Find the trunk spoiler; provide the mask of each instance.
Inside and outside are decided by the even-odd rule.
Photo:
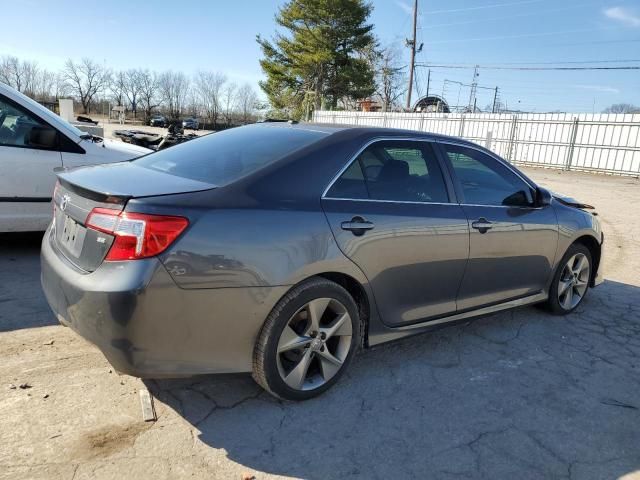
[[[162,171],[138,166],[136,162],[124,161],[121,162],[73,168],[55,172],[60,182],[68,189],[76,191],[80,195],[97,201],[109,203],[126,203],[128,199],[160,196],[210,190],[217,186],[201,181],[175,175]]]
[[[81,196],[97,202],[124,205],[132,197],[129,195],[120,195],[122,194],[114,195],[95,191],[84,188],[69,181],[61,173],[57,173],[58,182],[68,190],[73,192]]]

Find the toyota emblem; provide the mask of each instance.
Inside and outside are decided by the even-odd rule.
[[[64,195],[60,203],[60,208],[63,212],[66,209],[70,200],[71,199],[69,195]]]

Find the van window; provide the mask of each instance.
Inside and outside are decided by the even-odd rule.
[[[31,132],[34,127],[46,127],[43,123],[31,115],[28,111],[9,102],[3,97],[0,96],[0,145],[5,146],[30,147],[29,143]]]

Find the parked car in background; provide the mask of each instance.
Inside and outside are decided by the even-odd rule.
[[[224,130],[130,162],[60,172],[54,200],[54,221],[42,241],[42,283],[47,300],[60,321],[97,345],[117,370],[143,378],[251,371],[256,382],[276,396],[294,400],[308,399],[329,389],[344,372],[357,350],[424,331],[447,323],[542,301],[555,314],[569,314],[582,302],[590,287],[601,283],[601,250],[604,237],[597,217],[583,204],[551,194],[495,154],[468,141],[450,137],[390,129],[268,123]]]
[[[188,118],[183,120],[182,125],[184,129],[190,129],[197,130],[199,127],[199,121],[195,118]]]
[[[160,127],[165,128],[167,125],[167,118],[161,115],[156,115],[152,117],[151,117],[149,125],[155,127]]]
[[[128,160],[150,152],[148,149],[94,136],[78,129],[38,103],[5,84],[0,83],[0,232],[23,231],[44,231],[51,220],[51,199],[56,179],[54,169]]]

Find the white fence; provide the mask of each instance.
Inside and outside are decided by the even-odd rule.
[[[640,114],[499,114],[387,113],[316,111],[313,117],[314,122],[397,128],[437,133],[465,138],[488,148],[509,161],[518,164],[628,175],[640,175]]]

